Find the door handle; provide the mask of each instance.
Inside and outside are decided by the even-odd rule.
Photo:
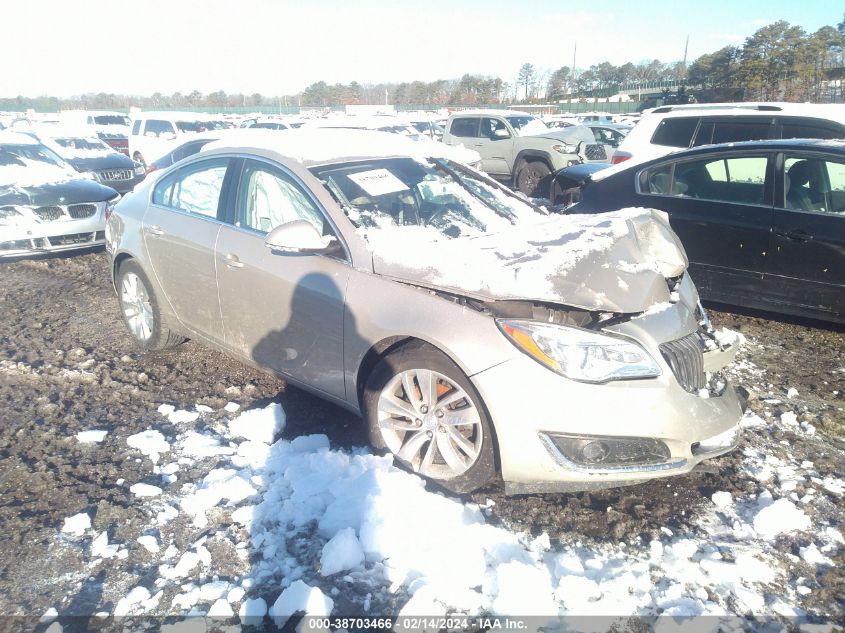
[[[147,227],[147,232],[152,236],[162,236],[166,233],[160,227],[159,225],[151,225]]]
[[[236,269],[244,267],[244,263],[239,260],[238,256],[232,253],[228,253],[224,258],[226,264],[228,268]]]
[[[814,236],[801,229],[792,229],[787,231],[775,231],[775,234],[795,242],[806,242],[813,239]]]

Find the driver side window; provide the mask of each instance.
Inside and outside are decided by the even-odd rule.
[[[268,233],[281,224],[297,220],[305,220],[312,224],[321,235],[331,234],[331,230],[322,212],[301,187],[282,171],[266,164],[255,161],[248,161],[244,168],[239,195],[237,226],[251,229],[263,233]]]

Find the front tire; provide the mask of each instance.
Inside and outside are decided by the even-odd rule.
[[[491,423],[478,393],[464,373],[443,352],[424,344],[409,344],[384,357],[376,366],[366,382],[363,395],[363,407],[368,426],[371,444],[376,448],[389,450],[401,465],[436,482],[452,492],[465,493],[475,490],[490,482],[496,472],[494,442]]]
[[[147,276],[135,261],[129,260],[120,265],[116,284],[123,322],[138,345],[149,350],[159,350],[181,344],[185,339],[169,327],[162,316],[157,299]]]
[[[519,164],[514,178],[517,189],[528,197],[547,197],[549,194],[548,188],[551,172],[550,167],[540,160],[530,161],[521,160]]]

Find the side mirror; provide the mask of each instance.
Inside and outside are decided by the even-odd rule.
[[[305,220],[295,220],[278,226],[269,232],[265,240],[265,246],[275,252],[307,254],[329,254],[340,250],[340,244],[334,237],[321,235],[311,223]]]
[[[502,128],[495,130],[493,134],[495,138],[502,139],[511,137],[510,132],[506,129],[500,129]]]

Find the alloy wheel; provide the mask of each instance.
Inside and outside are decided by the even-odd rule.
[[[140,341],[146,341],[152,336],[154,324],[153,310],[147,290],[142,280],[134,273],[130,272],[122,277],[120,298],[122,310],[128,326],[132,334]]]
[[[380,392],[377,408],[378,427],[385,444],[397,458],[422,475],[436,479],[449,479],[463,474],[478,460],[484,439],[481,421],[478,409],[466,391],[445,375],[427,369],[410,369],[397,373]]]

